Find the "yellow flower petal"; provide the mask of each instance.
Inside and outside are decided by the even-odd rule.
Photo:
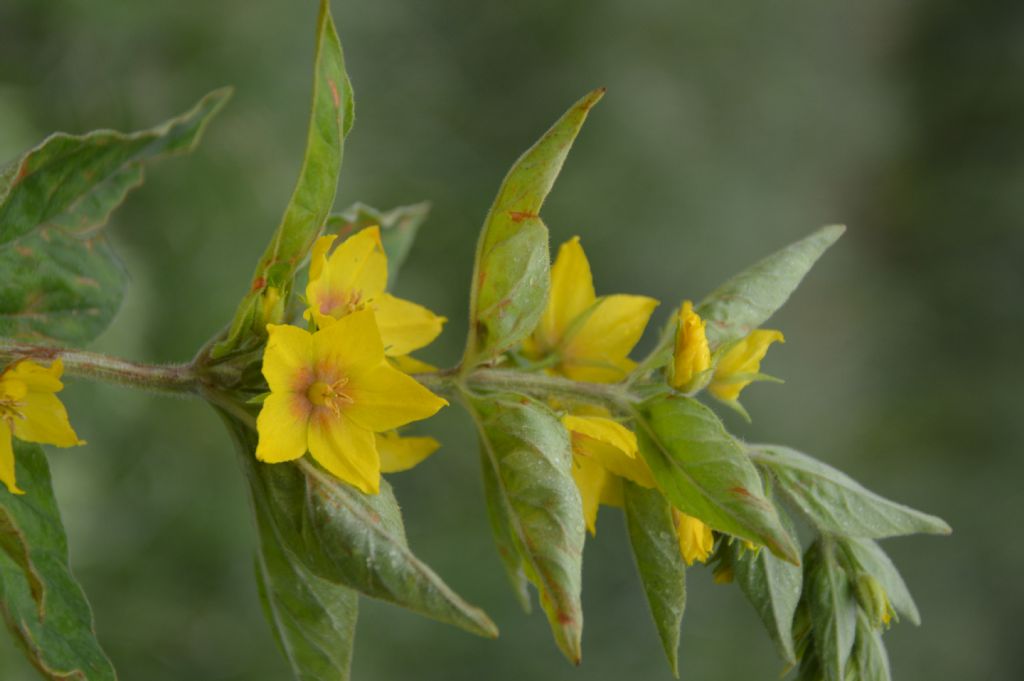
[[[570,414],[562,417],[562,423],[569,431],[607,444],[619,450],[627,457],[634,458],[638,451],[637,439],[635,434],[623,425],[609,418],[594,416],[580,416]]]
[[[17,487],[15,476],[15,461],[12,442],[12,434],[5,420],[0,419],[0,480],[12,494],[24,494],[24,491]]]
[[[25,385],[28,391],[56,393],[64,387],[60,380],[63,370],[62,360],[58,358],[53,361],[49,367],[42,366],[31,360],[22,360],[5,371],[0,376],[0,381],[7,380],[20,381]]]
[[[440,443],[432,437],[401,437],[395,431],[376,435],[376,446],[380,459],[381,472],[386,473],[400,472],[413,468],[433,453],[440,447]]]
[[[380,240],[379,227],[370,227],[351,236],[335,249],[314,275],[312,261],[309,281],[306,292],[307,300],[313,311],[339,319],[366,304],[374,302],[384,292],[387,282],[387,259]]]
[[[449,403],[435,395],[412,378],[382,361],[373,369],[352,375],[346,390],[353,402],[345,407],[344,411],[346,415],[361,426],[375,432],[392,430],[408,423],[430,417]]]
[[[436,315],[428,309],[415,303],[384,293],[375,302],[376,317],[386,354],[390,356],[406,355],[429,344],[440,334],[446,318]]]
[[[557,348],[572,323],[594,303],[596,298],[590,267],[578,236],[561,245],[558,255],[551,269],[551,284],[548,303],[545,309],[533,339],[542,354]]]
[[[332,234],[319,237],[311,249],[309,271],[309,279],[312,280],[320,278],[327,264],[327,255],[338,235]]]
[[[608,477],[607,471],[597,462],[585,456],[573,456],[572,475],[580,493],[586,526],[592,535],[596,534],[596,520],[603,489]]]
[[[673,521],[675,525],[681,554],[687,565],[692,565],[695,561],[706,562],[713,549],[714,540],[711,528],[700,520],[694,517],[681,512],[673,508]]]
[[[641,338],[651,314],[659,302],[649,297],[620,294],[600,299],[562,347],[562,370],[568,378],[581,381],[606,383],[621,381],[635,365],[627,358],[630,352]]]
[[[304,455],[308,447],[307,431],[312,405],[305,395],[284,392],[273,393],[265,399],[257,420],[257,431],[259,436],[256,454],[257,459],[269,463],[278,463],[297,459]]]
[[[380,463],[376,448],[374,435],[371,431],[359,426],[343,414],[337,415],[325,411],[314,414],[309,424],[309,448],[313,458],[331,474],[368,494],[375,494],[379,493]]]
[[[739,378],[739,376],[759,373],[761,360],[765,357],[770,345],[775,342],[784,342],[784,336],[780,331],[757,329],[733,346],[718,363],[709,390],[714,397],[726,402],[735,401],[743,389],[753,381]]]
[[[678,316],[672,382],[673,387],[685,389],[697,378],[711,367],[711,356],[706,333],[706,322],[693,309],[692,301],[687,300],[682,304]]]
[[[25,396],[21,399],[17,408],[21,416],[12,421],[14,435],[25,441],[67,447],[84,444],[76,435],[70,423],[66,409],[56,395],[48,391],[36,391],[31,385]]]
[[[428,373],[432,373],[438,371],[438,367],[408,355],[399,356],[389,357],[391,364],[400,370],[407,374]]]
[[[271,325],[267,326],[268,340],[263,359],[262,372],[272,392],[304,391],[312,380],[312,370],[314,363],[312,334],[298,327],[287,325]]]
[[[357,381],[359,373],[373,370],[384,361],[384,350],[374,313],[370,310],[361,310],[340,319],[312,335],[313,353],[314,363],[319,371],[328,368],[339,372],[353,382]]]
[[[608,506],[612,506],[621,508],[624,507],[624,502],[623,479],[616,475],[608,475],[604,486],[601,491],[600,504]]]

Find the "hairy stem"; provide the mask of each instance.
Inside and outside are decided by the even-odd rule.
[[[0,339],[0,367],[24,359],[29,359],[47,362],[61,359],[66,375],[81,377],[163,393],[178,394],[197,394],[201,383],[191,364],[156,365],[133,362],[97,353],[58,347],[15,342],[7,339]]]
[[[471,392],[475,390],[490,390],[519,392],[536,398],[561,397],[621,408],[625,408],[636,399],[627,388],[619,384],[605,384],[582,382],[540,373],[527,373],[515,370],[480,368],[458,377],[458,369],[454,369],[431,373],[415,374],[416,379],[435,392],[451,393],[460,387]]]

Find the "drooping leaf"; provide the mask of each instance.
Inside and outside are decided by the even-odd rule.
[[[691,397],[663,396],[644,403],[638,416],[638,438],[640,449],[660,488],[671,503],[682,511],[700,519],[715,529],[768,547],[773,553],[794,564],[799,564],[799,551],[781,522],[774,506],[764,495],[762,481],[756,469],[738,442],[729,435],[715,413]]]
[[[8,627],[33,665],[47,678],[56,681],[79,678],[83,681],[103,681],[117,679],[113,667],[97,641],[91,609],[83,591],[70,572],[66,537],[53,492],[48,464],[40,446],[14,440],[19,486],[27,493],[15,496],[0,486],[0,610]]]
[[[920,625],[920,614],[905,582],[894,564],[882,548],[874,540],[858,538],[843,538],[840,543],[852,559],[862,570],[876,579],[885,591],[889,602],[897,613],[916,625]]]
[[[512,544],[522,563],[506,561],[509,570],[522,568],[530,582],[537,588],[541,605],[547,616],[557,644],[570,661],[577,664],[581,658],[582,610],[580,598],[582,562],[585,528],[580,496],[571,474],[572,456],[568,434],[555,414],[542,404],[518,395],[503,394],[467,398],[479,429],[485,478],[493,476],[486,490],[491,497],[487,502],[500,520],[495,525],[495,534],[501,548],[508,550],[508,543]]]
[[[548,230],[539,216],[540,210],[589,111],[603,95],[604,89],[589,93],[564,114],[544,136],[518,159],[505,178],[484,223],[477,247],[471,291],[470,316],[470,331],[463,364],[468,367],[496,356],[517,344],[533,331],[546,304],[550,280],[550,257],[548,247]]]
[[[843,473],[813,458],[789,448],[776,445],[753,445],[749,448],[752,458],[775,475],[781,488],[817,527],[824,531],[843,536],[880,538],[918,533],[949,534],[952,530],[942,519],[888,500],[871,492]]]
[[[358,609],[358,595],[355,591],[319,578],[305,567],[280,544],[272,520],[261,505],[254,507],[260,538],[260,547],[256,559],[256,573],[265,615],[284,655],[298,681],[345,681],[349,679]]]
[[[415,204],[397,207],[387,211],[382,211],[358,202],[340,213],[330,215],[324,232],[337,234],[342,238],[370,226],[379,226],[381,231],[381,241],[388,259],[388,287],[394,289],[398,274],[411,248],[420,227],[427,218],[431,207],[429,201]]]
[[[821,537],[811,545],[805,555],[804,566],[805,581],[803,590],[810,617],[811,633],[815,654],[825,681],[843,681],[846,668],[855,640],[857,608],[852,586],[835,553],[835,546],[830,538]]]
[[[846,230],[843,226],[834,225],[825,227],[769,256],[730,279],[706,297],[698,307],[697,312],[707,323],[706,331],[712,349],[743,337],[769,319],[773,313],[783,305],[816,261]]]
[[[330,0],[321,0],[316,30],[314,74],[311,111],[305,152],[297,183],[280,223],[257,266],[248,292],[237,309],[227,337],[215,346],[211,354],[216,358],[225,356],[250,341],[254,344],[265,337],[266,332],[262,320],[262,294],[269,287],[274,287],[287,299],[294,274],[323,227],[333,205],[340,175],[344,141],[354,122],[354,104],[352,88],[346,71],[342,49],[330,11]]]
[[[686,602],[685,567],[673,521],[671,507],[659,491],[645,488],[624,479],[623,484],[625,513],[632,550],[657,630],[674,676],[679,677],[678,664],[678,652],[681,624]]]
[[[517,601],[526,613],[530,613],[532,608],[528,579],[525,566],[526,562],[517,544],[511,517],[507,509],[502,490],[502,482],[495,468],[490,461],[485,447],[481,445],[481,465],[486,507],[496,547]]]
[[[0,284],[0,335],[25,339],[51,339],[74,343],[86,343],[100,334],[114,318],[123,299],[126,274],[102,230],[111,214],[143,180],[143,163],[172,154],[190,151],[196,146],[207,124],[226,102],[230,92],[222,89],[206,96],[192,110],[153,129],[132,133],[100,131],[81,136],[55,134],[11,165],[11,184],[0,188],[0,271],[5,272]]]
[[[265,464],[255,460],[257,435],[250,427],[228,415],[225,420],[237,443],[249,482],[254,504],[271,518],[278,538],[290,554],[312,574],[331,583],[341,585],[483,636],[497,637],[497,628],[482,611],[464,601],[409,549],[399,509],[390,486],[382,479],[379,495],[367,495],[338,480],[306,458],[293,463]]]
[[[801,568],[780,560],[766,550],[751,551],[735,541],[731,547],[734,554],[732,563],[735,581],[754,607],[783,659],[790,664],[796,664],[797,660],[792,633],[794,617],[800,599],[803,575]],[[787,517],[780,511],[783,524],[795,535]]]
[[[866,615],[862,611],[857,614],[856,633],[856,639],[852,657],[856,672],[856,681],[891,681],[891,671],[887,652],[882,637],[882,632],[871,625]]]

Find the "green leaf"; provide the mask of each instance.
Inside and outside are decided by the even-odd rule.
[[[809,236],[778,251],[730,279],[705,298],[697,308],[698,314],[707,321],[707,337],[713,349],[744,337],[767,320],[785,303],[815,262],[846,230],[843,226],[833,225],[822,228]]]
[[[226,101],[231,92],[221,89],[206,96],[192,110],[153,129],[127,134],[101,130],[82,136],[55,134],[10,166],[10,183],[5,187],[0,182],[0,270],[6,274],[0,284],[0,335],[24,339],[50,339],[83,344],[95,338],[110,324],[122,303],[127,276],[101,228],[129,193],[143,182],[143,162],[194,149],[208,123]]]
[[[603,96],[604,88],[589,93],[564,114],[544,136],[518,159],[505,178],[484,223],[477,247],[471,291],[470,314],[470,330],[463,365],[468,368],[494,357],[518,344],[533,331],[545,307],[550,283],[550,257],[548,247],[548,230],[539,216],[540,210],[589,111]]]
[[[735,581],[758,613],[782,658],[790,664],[796,664],[797,660],[792,633],[795,613],[800,599],[803,574],[801,568],[780,560],[768,551],[751,551],[734,541],[731,547],[734,553],[733,568]],[[780,516],[792,535],[796,535],[787,517],[780,510]]]
[[[839,542],[851,559],[862,570],[876,579],[885,591],[889,602],[897,613],[905,617],[915,625],[920,625],[921,621],[919,611],[904,580],[890,558],[878,544],[870,539],[852,538],[844,538]]]
[[[856,678],[860,681],[891,681],[891,672],[887,652],[882,639],[881,631],[872,626],[864,612],[858,612],[856,627],[856,639],[852,656],[858,676]]]
[[[19,485],[27,493],[15,496],[0,486],[0,606],[7,626],[32,664],[48,679],[64,681],[72,678],[84,681],[100,681],[117,679],[113,667],[97,641],[91,609],[83,591],[70,572],[66,537],[53,492],[48,464],[40,446],[13,440]]]
[[[415,204],[397,207],[387,211],[382,211],[361,203],[356,203],[340,213],[331,215],[328,219],[325,232],[338,234],[342,239],[362,229],[375,225],[380,227],[382,244],[388,259],[388,288],[393,289],[399,272],[411,248],[420,227],[427,218],[431,207],[429,201]]]
[[[260,548],[256,561],[256,573],[265,615],[272,628],[281,649],[298,681],[345,681],[349,679],[358,609],[358,592],[319,578],[306,568],[282,546],[271,519],[263,507],[256,505],[255,510],[260,539]]]
[[[700,519],[715,529],[768,547],[773,553],[794,564],[799,564],[799,551],[781,522],[774,505],[763,495],[763,483],[756,469],[738,442],[729,435],[715,413],[691,397],[667,396],[645,402],[637,419],[640,450],[665,496],[676,508]]]
[[[379,495],[366,495],[337,479],[305,458],[294,463],[264,464],[255,459],[257,435],[251,428],[227,415],[226,421],[237,443],[250,485],[254,504],[272,519],[277,536],[288,551],[308,570],[319,578],[401,606],[429,617],[486,637],[497,637],[497,628],[482,611],[464,601],[409,550],[399,508],[389,484],[383,479]]]
[[[804,595],[809,611],[813,644],[825,681],[844,681],[844,673],[854,644],[856,627],[857,607],[852,587],[835,554],[835,547],[830,538],[821,537],[811,545],[805,556],[804,568],[805,572]]]
[[[276,287],[286,300],[290,291],[294,274],[322,229],[333,205],[339,181],[344,141],[354,121],[354,104],[352,88],[346,71],[342,49],[330,11],[330,0],[321,0],[316,30],[314,76],[311,111],[305,153],[297,184],[286,208],[283,217],[254,273],[249,291],[237,309],[227,337],[215,346],[211,354],[214,358],[223,357],[242,346],[255,345],[265,338],[266,333],[262,319],[262,293],[269,287]]]
[[[624,504],[627,526],[634,557],[660,638],[674,676],[678,679],[678,652],[681,626],[686,600],[685,571],[686,567],[681,554],[670,505],[658,490],[644,488],[624,479]]]
[[[891,501],[871,492],[843,473],[791,448],[775,445],[751,445],[749,451],[754,460],[772,472],[778,480],[782,489],[815,525],[824,531],[843,536],[880,538],[918,533],[949,534],[952,530],[942,519]]]
[[[487,512],[497,550],[518,603],[526,613],[530,613],[532,608],[525,560],[518,547],[510,517],[503,495],[501,479],[491,462],[485,447],[481,445],[481,466]]]
[[[64,226],[84,220],[88,214],[92,223],[102,224],[111,210],[119,204],[127,190],[138,184],[138,169],[142,162],[173,154],[189,152],[195,147],[207,125],[228,99],[231,90],[221,89],[208,94],[191,110],[152,129],[131,133],[102,130],[79,136],[57,132],[17,160],[12,180],[6,188],[0,187],[0,245],[8,243],[56,220]],[[75,219],[69,218],[66,213],[76,213]]]
[[[581,658],[582,608],[580,599],[582,562],[585,528],[580,496],[571,474],[572,454],[568,434],[555,414],[543,404],[518,395],[502,394],[466,398],[479,430],[485,478],[492,476],[491,483],[486,485],[490,507],[500,509],[501,522],[495,524],[495,534],[500,547],[507,549],[510,540],[521,560],[521,566],[530,582],[537,588],[541,605],[547,616],[557,645],[571,662],[578,664]]]

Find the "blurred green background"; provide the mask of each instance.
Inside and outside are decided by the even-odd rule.
[[[743,396],[755,423],[725,417],[743,438],[791,444],[844,469],[876,491],[947,518],[954,536],[886,541],[923,610],[924,626],[897,625],[886,637],[897,679],[1022,679],[1019,618],[1024,606],[1024,544],[1019,540],[1024,433],[1019,387],[1024,381],[1024,4],[1016,0],[705,2],[566,0],[334,0],[334,10],[356,91],[357,122],[347,148],[337,206],[361,200],[383,208],[430,198],[434,205],[397,288],[452,320],[426,359],[454,363],[464,336],[468,281],[477,229],[507,167],[573,100],[596,85],[610,90],[587,124],[544,211],[555,244],[580,233],[601,292],[645,293],[663,300],[662,316],[684,297],[698,298],[736,270],[825,223],[845,222],[851,229],[773,322],[788,337],[764,365],[787,384],[754,386]],[[315,3],[290,1],[3,0],[0,4],[0,159],[10,158],[54,130],[136,129],[177,114],[210,88],[233,83],[237,94],[193,157],[160,163],[111,223],[134,284],[119,318],[93,348],[147,361],[183,361],[228,318],[293,187],[305,138]],[[100,637],[125,680],[281,680],[289,677],[260,612],[251,568],[254,534],[232,444],[206,406],[74,381],[65,392],[74,423],[89,446],[50,454],[70,539],[73,567],[92,599]],[[467,598],[484,606],[503,629],[499,641],[484,641],[380,603],[365,602],[356,646],[355,679],[670,679],[629,555],[621,514],[605,509],[586,549],[584,663],[577,670],[560,659],[541,616],[519,613],[491,543],[482,500],[475,443],[467,419],[453,407],[427,426],[446,446],[419,469],[394,477],[414,549]],[[682,644],[682,673],[686,679],[776,679],[781,667],[759,622],[736,588],[713,585],[707,570],[692,570]],[[35,679],[5,636],[0,636],[0,680]]]

